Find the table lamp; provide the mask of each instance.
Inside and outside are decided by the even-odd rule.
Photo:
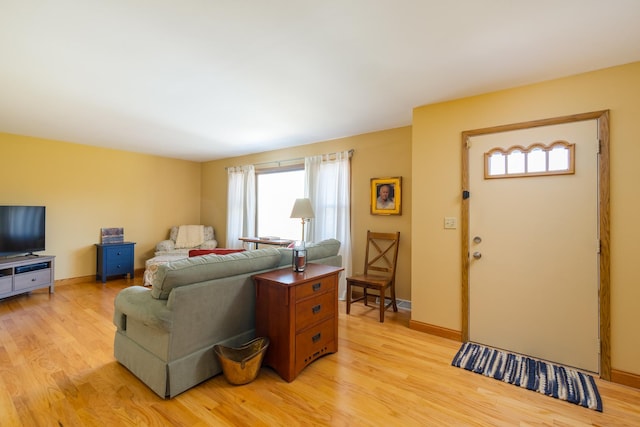
[[[314,217],[314,213],[309,199],[307,198],[296,199],[290,218],[301,218],[302,228],[302,237],[301,241],[295,243],[293,249],[292,260],[293,270],[297,272],[303,272],[306,266],[306,254],[304,228],[305,222]]]
[[[304,243],[305,239],[304,231],[305,222],[314,217],[314,212],[311,203],[310,199],[306,198],[300,198],[296,199],[291,213],[290,218],[300,218],[302,225],[302,234],[301,239]]]

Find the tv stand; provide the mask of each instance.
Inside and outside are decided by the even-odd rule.
[[[40,288],[48,287],[50,294],[54,293],[54,256],[41,256],[33,254],[29,255],[0,259],[0,298],[4,298],[20,294],[27,293]]]

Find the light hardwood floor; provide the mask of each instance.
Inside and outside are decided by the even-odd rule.
[[[230,386],[222,374],[170,400],[162,400],[114,360],[112,346],[115,328],[112,322],[114,296],[121,289],[141,280],[109,280],[106,285],[96,282],[58,285],[53,296],[44,290],[0,301],[0,426],[101,426],[140,425],[160,426],[261,425],[440,426],[549,425],[564,426],[597,425],[603,426],[640,425],[640,390],[598,380],[605,412],[600,413],[449,366],[461,343],[408,329],[410,312],[387,313],[384,325],[378,322],[376,308],[367,311],[359,305],[353,306],[351,316],[346,315],[342,303],[339,319],[339,351],[320,359],[308,367],[291,383],[284,382],[271,368],[263,367],[256,381],[244,386]]]

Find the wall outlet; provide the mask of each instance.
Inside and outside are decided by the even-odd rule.
[[[444,228],[447,229],[456,229],[457,227],[457,218],[455,217],[445,217],[444,220]]]

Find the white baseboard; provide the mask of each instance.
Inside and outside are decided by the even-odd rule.
[[[409,300],[405,300],[396,298],[396,301],[398,308],[407,310],[411,311],[411,301]],[[376,297],[376,303],[380,304],[379,303],[379,297]]]
[[[397,298],[396,297],[396,302],[398,307],[402,309],[411,311],[411,301],[409,300],[405,300]],[[379,297],[376,296],[375,303],[379,304]],[[344,301],[344,299],[341,300]]]
[[[408,309],[406,310],[411,310],[411,301],[409,300],[396,299],[397,304],[399,308]]]

